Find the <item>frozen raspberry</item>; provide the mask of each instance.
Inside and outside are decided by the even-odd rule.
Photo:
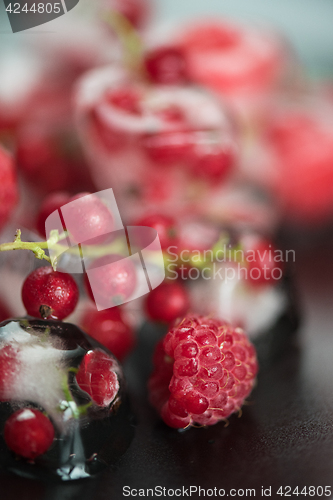
[[[18,194],[16,177],[12,160],[9,154],[0,146],[0,230],[8,220],[9,217],[18,200]]]
[[[79,292],[76,283],[70,274],[55,271],[49,266],[45,266],[37,269],[28,275],[23,284],[22,291],[22,300],[28,314],[37,318],[41,317],[44,319],[50,318],[57,319],[63,319],[71,314],[76,307],[79,297]]]
[[[11,387],[14,383],[16,379],[18,372],[19,362],[17,357],[18,353],[16,349],[12,345],[8,345],[1,348],[0,353],[0,401],[4,400],[8,397],[10,397],[11,391]]]
[[[4,430],[4,438],[7,445],[10,449],[18,455],[30,460],[34,460],[37,457],[43,454],[49,449],[53,442],[54,438],[54,428],[51,422],[43,413],[38,410],[29,408],[19,410],[12,414],[6,422]]]
[[[83,391],[87,392],[95,403],[100,406],[109,406],[116,396],[120,387],[117,372],[117,365],[115,361],[103,351],[99,350],[94,350],[89,352],[85,355],[77,373],[76,378],[78,384]]]
[[[144,61],[145,68],[150,80],[154,83],[167,85],[174,84],[183,84],[187,79],[186,62],[183,54],[181,48],[174,46],[165,46],[152,50],[146,54]]]
[[[82,328],[93,338],[108,349],[121,361],[133,348],[135,344],[135,336],[133,330],[124,320],[118,307],[113,307],[113,308],[102,311],[91,310],[86,312],[81,322]]]
[[[150,401],[160,414],[167,425],[176,428],[184,428],[191,425],[212,425],[227,418],[233,413],[240,409],[245,399],[250,393],[253,387],[258,368],[255,350],[245,334],[240,328],[235,328],[224,322],[207,317],[187,315],[181,322],[171,329],[157,347],[154,356],[154,370],[149,380]]]
[[[175,320],[182,317],[187,313],[190,306],[189,296],[186,289],[181,283],[165,282],[153,290],[147,295],[145,303],[145,308],[148,315],[152,320],[170,323]]]

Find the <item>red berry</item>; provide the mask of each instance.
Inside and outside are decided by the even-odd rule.
[[[9,154],[0,146],[0,230],[8,220],[10,215],[18,200],[18,194],[16,176],[15,174],[13,162]]]
[[[87,243],[87,241],[94,239],[92,243],[96,244],[106,239],[109,234],[113,231],[114,225],[114,221],[113,216],[108,207],[104,204],[102,200],[95,195],[90,193],[80,193],[70,199],[68,203],[62,207],[61,211],[64,218],[65,225],[71,239],[77,243]]]
[[[121,361],[133,348],[135,344],[135,336],[133,330],[123,319],[119,307],[113,307],[113,308],[102,311],[91,310],[86,312],[81,322],[83,329],[93,338],[108,349]]]
[[[38,410],[30,408],[25,408],[17,411],[9,417],[5,424],[4,433],[4,438],[7,445],[16,454],[28,459],[33,460],[37,457],[43,454],[49,449],[53,442],[54,438],[54,428],[51,422],[43,413]]]
[[[70,315],[74,310],[79,298],[79,291],[76,283],[70,274],[54,271],[51,267],[47,266],[38,268],[28,275],[23,284],[22,291],[22,300],[28,314],[35,317],[52,318],[61,320]]]
[[[209,145],[211,144],[203,145],[198,144],[194,149],[191,169],[194,175],[214,183],[223,181],[229,173],[235,162],[235,151],[230,147],[217,144]]]
[[[283,274],[282,263],[275,260],[276,254],[275,255],[276,248],[269,241],[261,240],[254,245],[247,251],[245,256],[247,263],[248,272],[247,277],[248,281],[253,285],[262,285],[276,283],[281,279]]]
[[[184,428],[192,424],[207,425],[212,425],[224,419],[241,408],[245,398],[249,395],[253,387],[258,367],[255,351],[244,332],[239,328],[235,329],[228,324],[208,317],[193,316],[189,315],[169,331],[165,337],[157,346],[154,358],[154,370],[149,381],[150,401],[160,414],[167,425],[177,428]]]
[[[46,238],[45,227],[45,222],[48,217],[55,211],[59,209],[64,205],[70,200],[70,195],[65,192],[56,192],[49,195],[43,202],[38,213],[36,221],[36,229],[40,235]]]
[[[193,148],[194,138],[192,133],[186,130],[176,130],[172,131],[166,131],[155,134],[147,134],[142,139],[142,144],[144,151],[149,158],[151,160],[157,164],[155,165],[166,167],[170,165],[188,162],[189,158],[191,158]]]
[[[150,292],[147,296],[145,304],[145,308],[148,315],[152,320],[170,323],[175,320],[182,317],[187,313],[190,306],[189,296],[184,286],[176,282],[175,283],[165,282]]]
[[[265,92],[275,83],[282,70],[284,61],[282,47],[274,34],[268,34],[263,30],[237,25],[228,24],[217,21],[199,21],[195,26],[192,22],[191,26],[183,28],[180,35],[182,48],[186,57],[188,72],[192,81],[199,83],[225,96],[249,93],[253,94],[254,90],[258,94]]]
[[[140,95],[136,90],[129,87],[129,88],[116,89],[108,92],[105,97],[107,103],[109,103],[113,106],[130,114],[141,114],[140,105]]]
[[[100,350],[94,350],[88,352],[84,357],[80,365],[76,378],[78,384],[83,391],[87,392],[95,403],[100,406],[109,406],[116,396],[120,387],[117,372],[117,363],[109,356],[104,352]]]
[[[172,84],[181,84],[187,80],[187,73],[185,57],[180,47],[174,46],[165,46],[150,51],[146,55],[144,60],[145,68],[150,79],[153,83],[169,85]]]
[[[171,246],[177,246],[178,242],[178,230],[176,222],[173,217],[157,213],[155,214],[147,215],[136,221],[134,225],[137,226],[145,226],[154,228],[157,231],[161,245],[162,250],[166,250]]]
[[[137,284],[137,275],[135,266],[132,260],[128,258],[124,258],[120,255],[115,254],[113,255],[105,256],[95,260],[90,266],[87,271],[87,276],[85,279],[86,287],[91,298],[96,301],[97,305],[103,308],[110,308],[116,305],[119,305],[127,301],[133,293]]]
[[[18,353],[16,349],[10,345],[8,345],[1,348],[0,353],[0,401],[6,400],[11,394],[11,388],[15,381],[18,373],[19,362],[17,356]]]

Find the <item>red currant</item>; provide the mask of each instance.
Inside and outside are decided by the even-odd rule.
[[[135,336],[133,330],[123,319],[119,307],[113,307],[113,308],[102,311],[91,310],[86,312],[81,322],[83,329],[93,338],[108,349],[120,360],[121,360],[131,351],[135,344]]]
[[[52,445],[54,438],[54,428],[51,422],[43,413],[38,410],[29,408],[19,410],[12,414],[6,422],[4,430],[4,438],[7,445],[10,449],[18,455],[28,459],[33,460],[37,457],[45,453]]]
[[[87,271],[88,278],[84,278],[89,296],[101,307],[106,308],[110,308],[115,305],[119,305],[127,301],[133,293],[137,284],[137,275],[135,266],[132,260],[128,258],[124,258],[120,255],[115,254],[113,255],[105,256],[95,260],[90,266]]]
[[[70,315],[76,307],[79,297],[79,291],[76,283],[70,274],[54,271],[51,267],[47,266],[38,268],[28,275],[23,284],[22,291],[22,300],[28,314],[35,317],[39,317],[57,319],[61,320]]]
[[[59,209],[64,205],[70,200],[70,195],[65,192],[56,192],[49,195],[43,202],[38,213],[36,221],[36,228],[39,234],[44,237],[47,237],[45,231],[45,222],[49,215],[50,215],[55,211]]]
[[[141,113],[140,106],[140,96],[138,92],[134,89],[130,88],[121,88],[123,89],[118,89],[107,92],[106,97],[105,95],[106,102],[112,104],[113,106],[130,114],[135,114],[139,115]]]
[[[78,384],[83,391],[87,392],[95,403],[100,406],[109,406],[116,396],[120,387],[116,371],[116,365],[112,358],[102,351],[100,350],[94,350],[88,352],[84,357],[80,365],[76,378]]]
[[[180,47],[172,46],[168,46],[155,49],[147,53],[144,62],[146,71],[152,83],[169,85],[170,84],[180,84],[184,82],[188,79],[187,76],[186,63],[184,55]]]
[[[139,226],[146,226],[154,228],[157,231],[161,245],[162,250],[166,250],[171,246],[177,246],[178,242],[178,230],[176,222],[174,218],[170,216],[165,215],[156,213],[156,214],[147,215],[136,221],[134,225]]]
[[[61,210],[64,218],[65,224],[71,238],[78,243],[82,243],[94,239],[93,243],[96,244],[105,240],[109,234],[113,231],[114,225],[114,221],[113,216],[109,209],[100,198],[90,193],[80,193],[70,199],[68,203]]]
[[[182,317],[187,313],[190,306],[189,296],[184,286],[179,283],[164,282],[148,294],[146,299],[145,306],[146,311],[149,317],[154,320],[169,323],[177,319]]]

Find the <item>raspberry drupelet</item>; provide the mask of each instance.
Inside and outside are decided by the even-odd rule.
[[[178,324],[171,329],[164,338],[157,344],[154,356],[154,370],[149,380],[149,386],[150,402],[157,410],[166,424],[174,428],[185,428],[192,425],[213,425],[218,422],[226,419],[233,413],[239,411],[245,399],[250,393],[253,387],[258,369],[256,354],[255,350],[242,329],[233,327],[227,323],[212,318],[193,315],[188,315]]]

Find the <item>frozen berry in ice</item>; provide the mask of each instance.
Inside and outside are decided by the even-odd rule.
[[[133,329],[123,318],[120,310],[117,306],[103,311],[91,310],[86,312],[81,321],[82,328],[93,338],[108,349],[121,361],[133,348],[136,341]]]
[[[27,459],[32,460],[45,453],[52,445],[54,438],[54,428],[49,418],[40,411],[32,408],[25,408],[19,410],[12,414],[6,422],[4,430],[4,438],[7,445],[12,451],[18,455]]]
[[[150,401],[160,414],[167,425],[177,428],[184,428],[194,424],[205,425],[212,425],[228,417],[240,409],[245,399],[250,393],[253,387],[258,368],[255,350],[245,334],[240,328],[234,328],[227,323],[208,317],[189,315],[172,328],[157,346],[154,358],[154,369],[149,381]]]
[[[71,314],[74,310],[77,304],[79,297],[79,291],[76,283],[70,274],[55,271],[49,266],[38,268],[27,276],[23,284],[22,291],[22,301],[29,315],[39,318],[41,317],[45,319],[50,318],[59,319],[63,319]]]
[[[117,366],[113,359],[103,351],[99,350],[94,350],[88,352],[84,357],[79,368],[76,378],[78,384],[83,391],[87,392],[95,403],[100,406],[109,406],[116,396],[120,387],[116,370]]]
[[[188,293],[185,287],[181,283],[175,282],[164,282],[148,294],[145,300],[145,309],[149,318],[155,321],[170,323],[175,320],[184,316],[188,311],[190,304]]]

